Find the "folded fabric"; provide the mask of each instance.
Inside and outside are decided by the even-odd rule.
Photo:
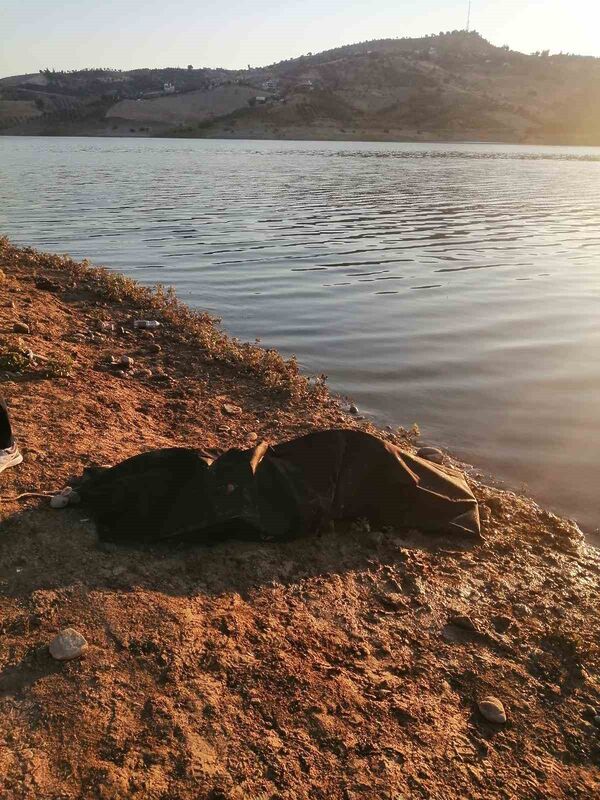
[[[208,544],[230,538],[261,540],[283,540],[316,532],[332,521],[366,519],[373,525],[480,536],[477,502],[461,472],[423,460],[384,440],[361,431],[338,429],[317,432],[273,446],[264,442],[249,450],[232,449],[213,460],[193,449],[174,448],[142,453],[106,470],[87,473],[76,489],[96,520],[101,538],[117,542],[155,542],[163,540],[184,540]]]

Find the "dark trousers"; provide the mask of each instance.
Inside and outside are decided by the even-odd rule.
[[[7,407],[5,402],[0,396],[0,450],[10,448],[13,443],[12,431]]]

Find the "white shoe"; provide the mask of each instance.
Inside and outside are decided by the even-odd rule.
[[[0,473],[6,469],[18,465],[23,461],[23,457],[15,443],[14,445],[7,449],[0,450]]]

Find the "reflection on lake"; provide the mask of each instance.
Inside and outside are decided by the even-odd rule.
[[[173,283],[182,299],[220,315],[230,333],[296,353],[307,372],[328,374],[331,388],[348,395],[380,422],[409,425],[417,420],[427,441],[446,445],[463,457],[519,486],[523,481],[537,497],[594,528],[600,524],[597,499],[600,480],[600,358],[600,149],[509,146],[164,140],[0,138],[0,228],[17,242],[93,260],[133,275],[143,282]]]

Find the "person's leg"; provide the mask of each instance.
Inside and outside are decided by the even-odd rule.
[[[14,442],[10,420],[7,407],[4,399],[0,396],[0,450],[10,449],[14,443]]]
[[[24,460],[14,440],[8,411],[4,401],[0,396],[0,474],[6,469],[19,464]]]

